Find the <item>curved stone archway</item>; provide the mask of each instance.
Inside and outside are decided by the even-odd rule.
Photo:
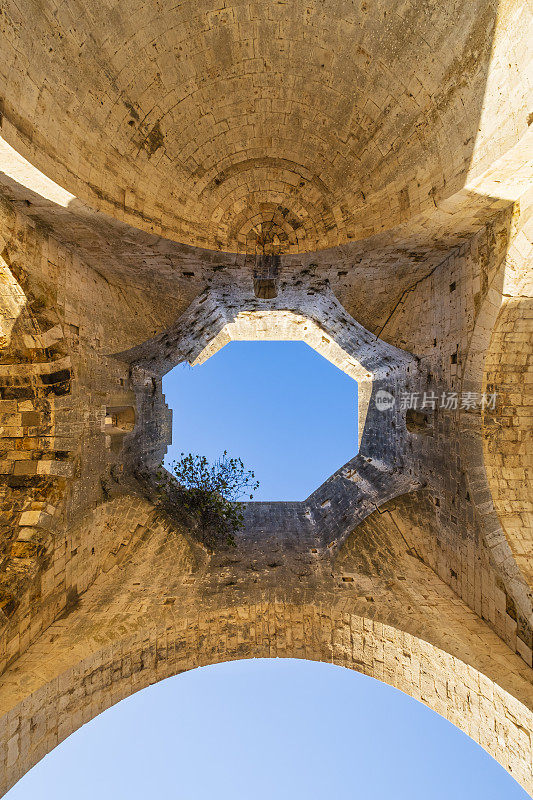
[[[295,535],[284,526],[266,537],[255,523],[238,535],[237,558],[224,552],[208,555],[172,525],[162,524],[157,510],[146,508],[141,525],[127,515],[132,499],[124,496],[108,509],[110,528],[103,513],[84,524],[90,541],[96,541],[97,530],[123,544],[111,553],[97,577],[56,622],[5,672],[0,687],[0,786],[4,790],[72,731],[122,698],[154,682],[194,667],[232,659],[258,657],[293,657],[327,661],[355,669],[401,689],[449,719],[481,745],[531,791],[531,735],[533,727],[530,669],[498,637],[422,560],[415,537],[409,543],[400,531],[406,516],[406,504],[396,500],[365,519],[336,553],[320,544],[320,532],[310,528]]]
[[[527,454],[532,433],[532,425],[529,411],[530,395],[530,364],[532,271],[531,192],[527,191],[516,206],[513,215],[514,233],[504,259],[493,275],[478,313],[470,339],[463,381],[463,390],[478,393],[486,398],[486,407],[468,411],[468,434],[463,443],[464,459],[468,464],[469,486],[493,561],[504,582],[511,586],[513,600],[527,619],[532,619],[532,561],[533,557],[530,512],[531,500],[527,478]],[[490,501],[487,500],[486,486],[490,487]]]
[[[513,82],[515,72],[525,72],[527,4],[481,0],[432,6],[431,13],[420,13],[416,2],[396,2],[388,10],[375,0],[360,7],[344,0],[324,7],[312,0],[273,7],[236,1],[223,8],[178,6],[154,16],[150,3],[128,0],[118,22],[105,3],[82,3],[62,14],[28,0],[23,5],[7,4],[2,74],[4,93],[2,129],[9,143],[49,175],[88,204],[143,229],[180,242],[243,253],[251,235],[259,240],[262,226],[279,214],[291,252],[313,251],[357,239],[398,223],[452,194],[518,137],[527,121],[521,118],[526,85]],[[500,124],[496,131],[489,121],[496,105]],[[83,68],[76,53],[84,51]],[[41,69],[49,78],[42,86]]]
[[[134,637],[103,649],[69,666],[50,681],[41,685],[13,706],[6,708],[5,689],[0,695],[0,738],[2,757],[0,765],[0,791],[6,791],[22,775],[53,748],[80,726],[122,699],[156,682],[193,668],[235,659],[284,657],[323,661],[356,670],[399,689],[448,719],[482,746],[530,792],[533,787],[530,774],[532,713],[522,704],[481,673],[426,642],[387,625],[347,614],[336,617],[324,608],[265,603],[257,606],[228,608],[217,613],[186,619],[176,627],[169,625],[159,630],[142,631]]]

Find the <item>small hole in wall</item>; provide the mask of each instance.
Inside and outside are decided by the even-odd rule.
[[[408,431],[412,433],[425,434],[429,432],[429,420],[428,415],[420,411],[413,409],[408,409],[406,413],[406,427]]]
[[[263,299],[274,299],[277,295],[277,289],[275,279],[254,279],[254,292],[256,297]]]
[[[455,281],[451,283],[450,282],[449,289],[450,293],[455,291],[456,287],[456,283]]]
[[[451,364],[457,364],[457,353],[453,353],[450,358]]]

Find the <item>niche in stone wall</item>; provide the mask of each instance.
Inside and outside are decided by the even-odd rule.
[[[131,406],[107,406],[104,421],[104,431],[107,445],[112,451],[117,452],[121,449],[125,435],[132,432],[135,426],[135,409]]]

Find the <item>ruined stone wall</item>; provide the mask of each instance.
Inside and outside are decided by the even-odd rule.
[[[471,463],[465,431],[474,439],[481,427],[481,415],[462,409],[428,413],[428,430],[410,431],[399,403],[391,416],[377,409],[371,396],[360,455],[302,504],[250,504],[243,539],[235,553],[206,554],[171,524],[165,523],[137,485],[133,495],[122,477],[143,462],[152,469],[163,452],[168,431],[157,362],[171,362],[187,342],[200,351],[230,318],[219,303],[205,316],[215,327],[205,327],[200,315],[193,330],[179,319],[171,332],[152,339],[153,327],[144,327],[147,344],[125,352],[125,346],[139,342],[139,329],[130,337],[131,309],[118,302],[124,295],[61,248],[19,218],[10,217],[14,232],[4,250],[9,302],[15,324],[26,320],[23,334],[5,325],[5,389],[11,391],[18,372],[39,402],[61,401],[66,417],[44,416],[50,438],[73,437],[66,459],[45,459],[38,448],[27,458],[6,458],[5,510],[19,515],[7,520],[6,567],[17,566],[16,609],[9,608],[4,633],[5,697],[13,699],[11,677],[34,674],[35,665],[49,663],[51,683],[36,690],[5,718],[10,733],[4,743],[6,785],[83,720],[135,688],[170,672],[149,672],[142,666],[139,682],[122,684],[117,665],[99,645],[101,635],[115,641],[122,658],[134,659],[137,645],[123,638],[128,626],[104,632],[106,623],[91,610],[132,607],[131,625],[152,608],[168,608],[174,623],[196,618],[206,609],[216,617],[228,603],[262,610],[238,612],[238,619],[267,619],[269,604],[286,593],[288,604],[313,598],[314,607],[336,608],[333,629],[343,628],[347,608],[373,630],[396,630],[391,636],[414,636],[415,652],[431,646],[431,658],[460,686],[458,698],[471,692],[470,670],[477,670],[474,682],[494,681],[498,702],[479,695],[483,713],[477,728],[471,723],[471,704],[462,705],[451,688],[427,690],[386,673],[388,679],[446,713],[492,752],[527,785],[528,735],[521,730],[528,713],[502,690],[527,703],[530,686],[526,664],[531,664],[531,632],[521,587],[492,555],[471,484],[479,479]],[[509,218],[505,214],[406,293],[383,332],[385,339],[405,352],[394,369],[389,354],[376,364],[375,390],[384,386],[393,392],[462,390],[469,347],[488,300],[499,284],[508,246]],[[32,376],[50,373],[25,368],[39,361],[49,330],[68,331],[69,381],[65,394],[50,392]],[[37,477],[41,460],[72,464],[69,476],[53,476],[61,498],[56,511],[38,506],[29,483],[13,481],[16,462],[29,462]],[[56,699],[68,712],[57,717],[41,708],[42,698],[64,685],[61,669],[75,682],[84,674],[110,691],[74,701]],[[223,623],[218,658],[253,655],[257,647],[241,632],[227,633]],[[136,429],[118,439],[107,410],[130,404],[136,408]],[[178,566],[174,584],[149,564],[157,540],[161,562]],[[357,649],[345,664],[382,676],[381,659],[368,664]],[[296,633],[285,618],[279,654],[295,654]],[[349,347],[349,319],[331,330],[335,346]],[[143,578],[122,583],[122,573],[133,559]],[[47,532],[33,556],[16,542],[29,542]],[[512,743],[510,755],[497,744],[500,735]],[[151,621],[142,638],[160,637]],[[191,651],[201,650],[205,621]],[[51,626],[68,638],[65,651]],[[164,555],[168,542],[176,544],[178,554]],[[35,413],[41,407],[34,405],[12,413]],[[243,641],[234,652],[226,636]],[[226,291],[229,308],[239,292]],[[17,315],[17,296],[28,315]],[[33,438],[21,423],[22,440]],[[473,638],[467,641],[458,634],[464,628]],[[270,654],[278,635],[270,632]],[[75,629],[80,647],[71,648]],[[146,574],[150,573],[151,591],[147,596]],[[362,343],[353,350],[366,358]],[[11,492],[19,491],[20,509]],[[308,657],[322,657],[321,647]],[[39,315],[31,308],[36,295]],[[276,302],[283,309],[283,290]]]
[[[119,310],[128,293],[113,287],[61,246],[42,229],[16,214],[8,203],[2,205],[2,302],[11,311],[3,317],[0,369],[1,459],[0,493],[2,557],[0,591],[3,623],[0,644],[0,660],[5,667],[85,589],[102,566],[108,548],[114,547],[112,520],[103,522],[104,533],[89,542],[75,523],[107,500],[116,482],[114,471],[123,469],[124,436],[106,433],[107,408],[135,405],[135,395],[129,384],[129,366],[105,354],[128,340],[134,319],[138,336],[142,318],[138,304]],[[149,309],[143,309],[145,319],[149,322]]]

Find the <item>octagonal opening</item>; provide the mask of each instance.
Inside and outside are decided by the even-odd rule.
[[[241,458],[247,468],[254,470],[260,484],[253,500],[286,501],[303,501],[331,475],[357,454],[358,446],[358,406],[357,383],[303,342],[288,341],[230,342],[204,362],[193,367],[186,363],[178,365],[163,378],[163,386],[166,402],[173,411],[173,436],[165,461],[167,466],[184,452],[198,453],[213,461],[225,450],[232,456]]]

